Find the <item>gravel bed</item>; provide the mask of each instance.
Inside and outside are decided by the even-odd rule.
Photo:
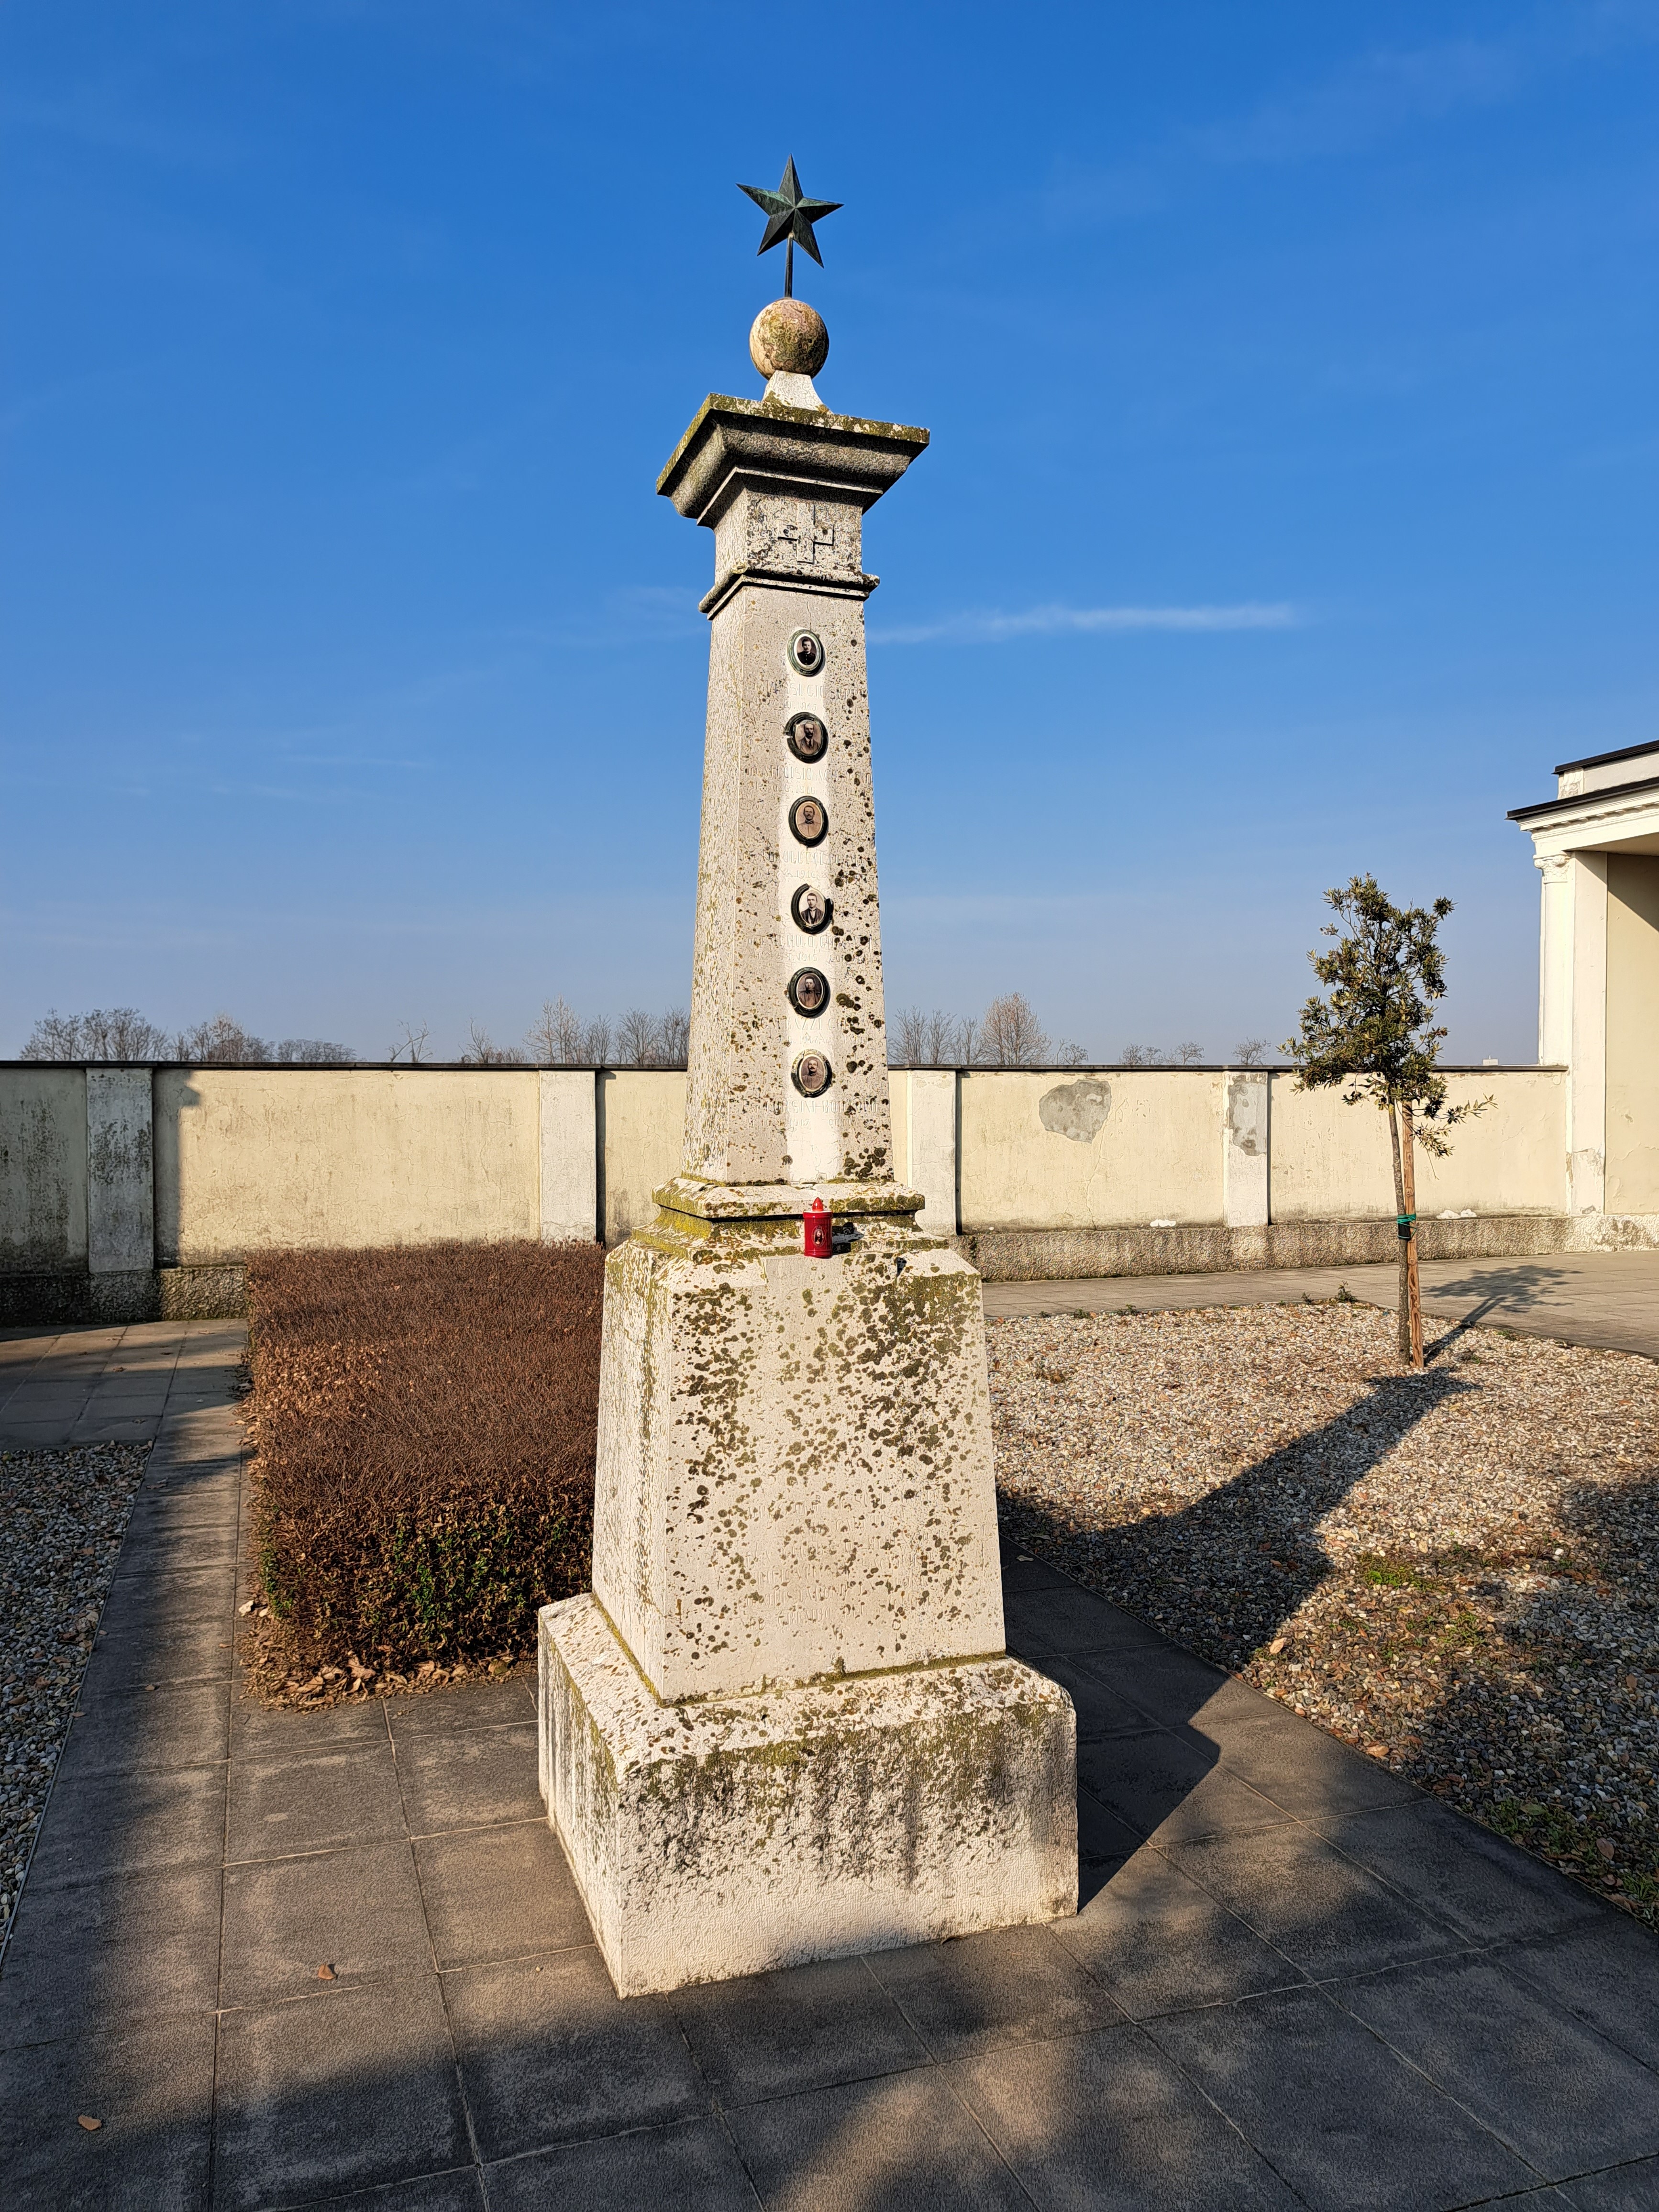
[[[60,1449],[0,1452],[0,1943],[7,1934],[39,1820],[74,1707],[137,1488],[148,1455],[149,1445],[108,1443]]]
[[[988,1329],[1000,1498],[1007,1533],[1164,1632],[1659,1925],[1659,1365],[1638,1357],[1448,1325],[1423,1376],[1401,1371],[1391,1316],[1352,1301],[1322,1304],[1000,1321]]]

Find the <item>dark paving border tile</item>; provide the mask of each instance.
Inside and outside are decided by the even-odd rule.
[[[1603,1917],[1611,1910],[1577,1883],[1485,1828],[1430,1799],[1414,1804],[1316,1824],[1331,1842],[1419,1905],[1465,1935],[1484,1942],[1540,1936]]]
[[[23,1890],[0,1984],[0,2048],[107,2030],[113,2023],[213,2011],[216,1996],[221,1876],[216,1864],[117,1875],[63,1887]]]
[[[222,1764],[130,1774],[120,1778],[64,1776],[56,1783],[28,1876],[29,1894],[108,1876],[200,1864],[218,1865],[222,1855],[228,1769]]]
[[[1030,2212],[1030,2199],[952,2090],[943,2070],[932,2068],[860,2083],[842,2085],[743,2108],[728,2116],[736,2143],[768,2212]]]
[[[678,1991],[668,2000],[708,2083],[726,2107],[927,2064],[927,2050],[864,1960],[854,1958],[822,1961],[732,1982],[701,1985]]]
[[[1170,1852],[1172,1862],[1312,1978],[1320,1978],[1375,1972],[1462,1948],[1462,1938],[1423,1914],[1332,1844],[1300,1826],[1291,1826],[1249,1836],[1230,1835],[1184,1844]]]
[[[757,2196],[726,2131],[717,2119],[706,2118],[571,2145],[489,2166],[487,2175],[492,2212],[633,2212],[633,2207],[659,2206],[665,2212],[755,2212]]]
[[[1651,2212],[1659,2203],[1659,2159],[1646,2159],[1572,2180],[1558,2192],[1561,2201],[1576,2212]]]
[[[1085,2031],[1121,2019],[1117,2007],[1045,1925],[996,1929],[945,1942],[869,1954],[868,1967],[937,2059],[954,2058],[1009,2041]]]
[[[1304,1982],[1302,1971],[1159,1852],[1147,1846],[1127,1862],[1076,1919],[1054,1923],[1054,1936],[1132,2019],[1206,2005]]]
[[[308,1759],[240,1759],[232,1762],[228,1857],[232,1862],[325,1850],[398,1838],[405,1832],[397,1771],[390,1745],[383,1742]]]
[[[1586,2026],[1543,2002],[1488,1957],[1438,1960],[1344,1985],[1332,1993],[1336,2000],[1449,2092],[1522,2154],[1544,2179],[1559,2181],[1591,2166],[1659,2154],[1659,2077]]]
[[[263,1861],[230,1867],[225,1871],[220,2000],[223,2007],[256,2006],[315,1993],[319,1966],[327,1964],[341,1981],[427,1973],[433,1964],[418,1881],[409,1843],[398,1840],[308,1856]]]
[[[433,1949],[440,1968],[477,1964],[590,1944],[594,1940],[585,1908],[559,1842],[544,1820],[423,1838],[414,1847]]]
[[[1659,2070],[1659,1939],[1615,1908],[1607,1908],[1592,1923],[1534,1942],[1519,1944],[1501,1954],[1505,1967],[1546,1997],[1592,2026],[1650,2068]]]
[[[1529,2186],[1539,2179],[1516,2154],[1317,1990],[1276,1992],[1233,2005],[1154,2019],[1145,2030],[1187,2072],[1309,2205],[1322,2212],[1415,2212],[1473,2203]]]
[[[216,2027],[210,2010],[192,2018],[157,2020],[135,2017],[125,2034],[81,2034],[8,2052],[0,2069],[0,2191],[9,2206],[53,2212],[201,2212],[209,2183]],[[94,2133],[78,2125],[81,2114],[101,2122]]]
[[[430,1976],[396,1984],[327,1990],[301,2002],[225,2014],[221,2024],[215,2204],[230,2212],[295,2204],[466,2165],[471,2154],[437,1978]]]
[[[571,2140],[662,2124],[708,2112],[708,2095],[673,2015],[659,1998],[618,1999],[596,1949],[585,1948],[520,1961],[459,1970],[444,1976],[444,1990],[468,2105],[481,2154],[486,2162]]]
[[[1137,2028],[1126,2025],[1090,2035],[999,2051],[951,2069],[952,2079],[1015,2173],[1038,2205],[1087,2208],[1089,2212],[1297,2212],[1299,2200],[1171,2060]]]

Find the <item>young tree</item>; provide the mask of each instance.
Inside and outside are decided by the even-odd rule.
[[[1443,954],[1437,938],[1438,925],[1454,908],[1443,896],[1429,908],[1396,908],[1369,874],[1324,895],[1337,919],[1321,933],[1337,940],[1333,950],[1308,956],[1329,998],[1310,997],[1301,1012],[1299,1033],[1282,1048],[1296,1069],[1301,1088],[1341,1087],[1345,1103],[1369,1100],[1389,1115],[1400,1247],[1399,1340],[1401,1357],[1419,1370],[1423,1364],[1421,1308],[1416,1231],[1414,1148],[1437,1158],[1450,1152],[1444,1131],[1485,1109],[1491,1099],[1447,1106],[1447,1082],[1436,1066],[1445,1029],[1431,1022],[1432,1007],[1445,994]]]
[[[411,1066],[423,1064],[429,1032],[429,1026],[424,1021],[416,1025],[404,1020],[400,1025],[402,1034],[399,1041],[394,1046],[390,1057],[394,1063],[404,1054]]]
[[[1265,1066],[1268,1048],[1267,1040],[1261,1038],[1248,1038],[1235,1045],[1232,1055],[1232,1064],[1243,1067],[1255,1068]]]
[[[683,1069],[687,1066],[689,1039],[689,1015],[684,1008],[668,1010],[661,1018],[658,1031],[661,1065],[668,1068]]]
[[[1195,1041],[1187,1041],[1176,1047],[1174,1056],[1176,1064],[1182,1066],[1198,1066],[1203,1063],[1205,1056],[1204,1048],[1201,1043]]]

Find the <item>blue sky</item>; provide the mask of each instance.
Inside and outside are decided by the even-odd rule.
[[[17,0],[0,17],[5,300],[0,1053],[46,1008],[132,1002],[169,1025],[227,1009],[264,1034],[327,1036],[382,1057],[407,1019],[457,1053],[474,1018],[508,1041],[558,992],[588,1013],[688,998],[712,541],[654,495],[654,476],[706,391],[757,392],[745,331],[783,275],[736,179],[772,184],[792,152],[809,192],[845,201],[797,282],[830,323],[829,404],[930,426],[933,446],[866,525],[872,707],[889,1002],[968,1009],[1023,988],[1053,1031],[1109,1060],[1125,1044],[1285,1036],[1304,994],[1323,887],[1370,868],[1401,898],[1450,894],[1451,1050],[1527,1060],[1535,1050],[1536,875],[1505,808],[1548,794],[1555,760],[1637,743],[1658,728],[1659,5],[1167,5],[582,9],[483,0],[52,6]]]

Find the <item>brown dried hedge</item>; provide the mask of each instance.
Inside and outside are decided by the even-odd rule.
[[[295,1663],[344,1665],[349,1653],[380,1673],[471,1663],[533,1649],[537,1607],[587,1586],[590,1567],[604,1253],[597,1247],[514,1243],[264,1255],[248,1265],[258,1563],[275,1633]]]

